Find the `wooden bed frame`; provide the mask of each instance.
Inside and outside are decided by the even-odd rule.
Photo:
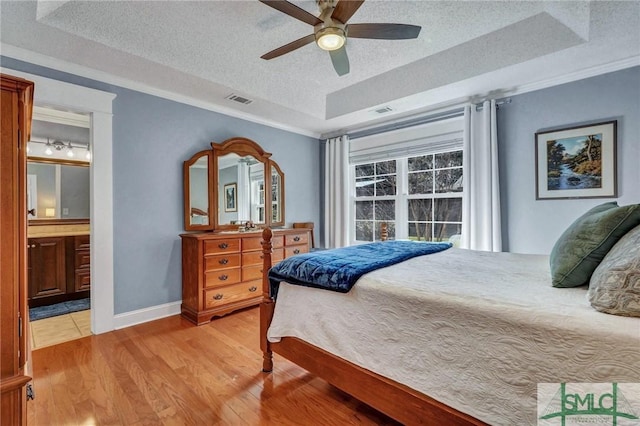
[[[262,233],[263,263],[263,278],[262,293],[263,297],[260,307],[260,342],[263,353],[263,372],[268,373],[273,370],[273,353],[275,352],[354,397],[396,420],[407,425],[421,424],[432,425],[485,425],[485,423],[445,405],[422,393],[349,362],[313,345],[294,337],[285,337],[276,343],[267,341],[267,331],[272,319],[275,307],[275,300],[271,298],[269,281],[267,274],[272,265],[271,261],[272,245],[272,231],[267,227]]]

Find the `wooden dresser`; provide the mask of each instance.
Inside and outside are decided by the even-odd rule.
[[[27,219],[26,196],[26,148],[30,133],[34,85],[31,82],[1,74],[1,98],[0,191],[0,368],[0,424],[5,425],[26,425],[26,385],[30,381],[28,360],[30,356],[28,343],[27,274]]]
[[[181,312],[183,316],[198,325],[209,323],[212,317],[224,315],[235,310],[260,304],[262,297],[262,263],[261,230],[256,232],[202,233],[194,233],[182,234],[182,299]],[[297,254],[309,252],[311,229],[275,229],[272,237],[273,251],[272,260],[274,264],[283,259]]]

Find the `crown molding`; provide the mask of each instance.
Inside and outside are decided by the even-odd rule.
[[[319,139],[320,133],[301,128],[286,125],[282,123],[262,118],[252,114],[245,113],[213,103],[204,101],[187,96],[154,87],[88,67],[76,64],[4,43],[0,43],[0,54],[7,57],[71,74],[143,93],[184,104],[259,124],[294,133]]]
[[[557,77],[519,86],[511,90],[503,92],[499,98],[516,95],[544,89],[596,76],[629,68],[636,66],[640,66],[640,55],[636,55],[628,58],[592,67]]]

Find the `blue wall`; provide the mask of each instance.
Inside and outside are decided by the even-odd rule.
[[[593,206],[609,201],[616,201],[621,205],[640,203],[640,66],[623,70],[512,97],[512,103],[505,105],[498,112],[498,131],[504,251],[548,254],[562,232],[579,216]],[[535,154],[534,136],[537,131],[605,121],[617,120],[617,154],[618,199],[535,200]]]
[[[113,104],[113,140],[114,270],[115,314],[121,313],[181,300],[181,246],[179,234],[183,232],[183,196],[182,163],[198,151],[208,148],[211,141],[220,142],[232,137],[240,136],[254,140],[273,156],[285,174],[286,224],[296,221],[320,221],[320,151],[317,139],[250,122],[165,99],[0,56],[0,66],[117,94]]]

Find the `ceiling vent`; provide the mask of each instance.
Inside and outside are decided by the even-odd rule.
[[[392,107],[386,106],[374,110],[372,111],[378,114],[384,114],[393,111]]]
[[[250,99],[249,99],[233,94],[230,95],[225,98],[227,99],[247,105],[251,104],[254,101]]]

